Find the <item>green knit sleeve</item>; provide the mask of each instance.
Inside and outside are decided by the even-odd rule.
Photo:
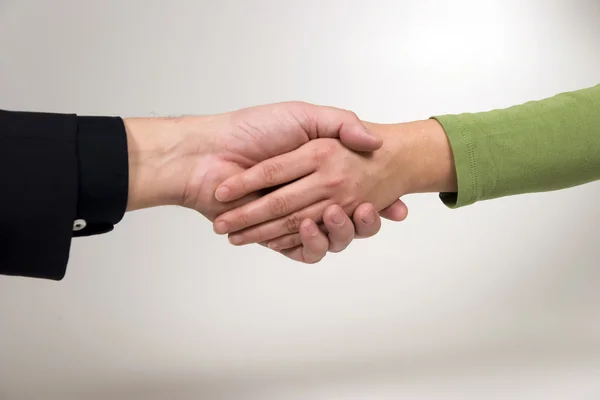
[[[530,102],[505,109],[476,113],[437,116],[433,117],[443,126],[453,151],[458,181],[458,193],[443,193],[439,196],[448,207],[457,208],[483,200],[518,194],[549,191],[571,187],[600,179],[600,85],[591,88],[560,94],[543,100]]]

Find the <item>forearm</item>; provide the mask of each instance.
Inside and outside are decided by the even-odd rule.
[[[398,197],[411,193],[452,192],[457,192],[457,179],[452,150],[447,136],[443,128],[435,119],[393,124],[378,124],[365,122],[368,128],[383,138],[384,143],[383,148],[375,152],[374,162],[382,162],[377,159],[379,153],[390,153],[395,162],[388,164],[379,178],[396,193]]]
[[[398,171],[394,176],[402,176],[406,179],[398,190],[410,193],[453,192],[457,191],[457,180],[453,154],[448,138],[443,128],[436,120],[427,120],[389,125],[384,129],[384,134],[396,136],[400,139],[393,147],[404,161],[401,165],[402,171]]]
[[[452,148],[458,183],[458,193],[443,193],[442,198],[449,207],[459,207],[483,200],[518,194],[556,190],[571,187],[600,179],[600,85],[594,87],[504,109],[472,114],[448,115],[434,117],[443,126]]]

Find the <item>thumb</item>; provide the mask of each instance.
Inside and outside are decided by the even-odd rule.
[[[407,218],[408,214],[408,208],[402,200],[398,199],[391,205],[384,209],[379,212],[380,216],[384,218],[389,220],[398,222],[403,221]]]
[[[307,114],[313,121],[313,132],[309,132],[312,139],[319,138],[339,138],[344,145],[352,150],[362,152],[371,152],[380,148],[383,143],[382,139],[376,136],[373,132],[369,130],[356,114],[351,111],[330,107],[311,105],[312,109]]]
[[[349,124],[348,125],[344,124],[340,130],[340,140],[345,146],[352,150],[360,152],[371,152],[379,149],[383,145],[383,141],[371,131],[359,120],[355,123]]]

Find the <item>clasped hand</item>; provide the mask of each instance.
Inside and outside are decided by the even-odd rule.
[[[393,149],[401,144],[403,138],[387,135],[381,147],[372,152],[354,151],[350,145],[334,138],[319,138],[312,140],[289,152],[269,158],[221,182],[215,192],[215,199],[227,204],[257,193],[263,194],[254,200],[219,215],[214,222],[214,230],[219,234],[229,234],[229,241],[235,245],[260,243],[295,260],[311,263],[319,261],[327,251],[338,252],[344,249],[355,236],[366,237],[376,234],[380,227],[379,212],[388,219],[400,221],[407,217],[407,208],[399,199],[398,187],[407,187],[409,182],[402,182],[407,174],[400,174],[398,178],[390,177],[390,171],[397,171],[399,162]],[[384,125],[364,124],[353,114],[336,110],[340,115],[350,117],[345,126],[356,130],[377,131],[385,135]],[[340,127],[340,137],[344,140],[344,121],[339,120],[336,125]],[[358,146],[354,145],[354,149],[364,150],[364,145]],[[323,136],[337,136],[329,134]]]
[[[356,237],[370,237],[379,231],[381,217],[401,221],[407,216],[407,209],[384,177],[398,161],[391,155],[400,141],[394,140],[379,125],[363,123],[354,113],[344,110],[298,102],[290,102],[248,108],[218,115],[156,119],[136,118],[126,120],[130,173],[128,210],[171,204],[196,210],[214,223],[214,230],[221,234],[229,233],[230,241],[235,244],[261,243],[295,260],[310,263],[318,262],[328,251],[337,252],[342,250]]]

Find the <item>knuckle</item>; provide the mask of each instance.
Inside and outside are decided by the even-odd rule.
[[[257,228],[254,233],[253,238],[255,242],[262,242],[267,240],[267,238],[262,229],[258,227]]]
[[[276,196],[272,196],[268,198],[268,206],[271,214],[276,216],[280,216],[288,214],[287,213],[288,206],[286,201],[282,197]]]
[[[283,166],[280,164],[275,162],[271,162],[264,166],[262,170],[264,180],[268,184],[272,184],[276,183],[283,170]]]
[[[348,212],[348,215],[352,215],[352,214],[356,209],[359,205],[359,201],[357,198],[356,194],[350,194],[346,196],[339,202],[339,204],[342,208]]]
[[[245,227],[250,225],[249,215],[245,212],[239,212],[238,215],[235,216],[235,220],[239,221],[240,225],[244,226]]]
[[[247,180],[241,177],[238,177],[233,183],[229,189],[232,190],[239,190],[245,193],[249,192],[248,191],[248,187]]]
[[[314,147],[313,154],[313,158],[319,165],[332,157],[337,149],[333,142],[334,141],[324,140]]]
[[[297,212],[295,213],[290,215],[285,218],[285,227],[289,234],[290,233],[294,233],[298,232],[300,227],[301,221],[301,219]]]
[[[329,179],[325,182],[325,185],[326,189],[338,189],[346,185],[347,178],[341,175],[337,175],[339,176],[334,176]]]

